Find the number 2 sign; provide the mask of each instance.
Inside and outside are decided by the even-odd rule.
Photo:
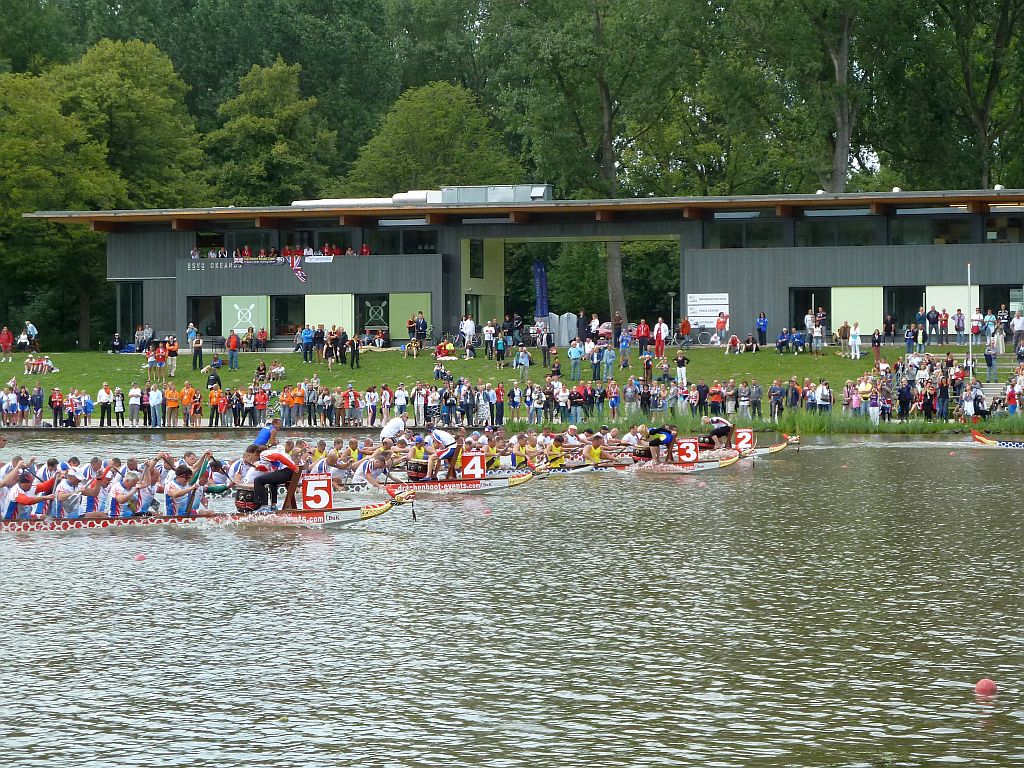
[[[475,452],[464,452],[461,457],[461,470],[463,479],[484,479],[486,470],[483,453]]]
[[[698,442],[696,438],[685,438],[677,441],[677,459],[679,463],[688,464],[692,464],[697,462],[699,454],[698,447]]]
[[[744,452],[755,448],[755,442],[753,429],[747,428],[735,429],[735,449],[740,452]]]
[[[303,508],[309,510],[321,510],[330,508],[332,501],[332,479],[330,474],[309,474],[302,477],[301,491]]]

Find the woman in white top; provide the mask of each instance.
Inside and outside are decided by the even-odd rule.
[[[141,390],[134,382],[128,393],[129,419],[130,426],[138,426],[138,420],[142,394]]]
[[[851,354],[851,359],[860,359],[861,355],[861,337],[859,325],[859,322],[855,321],[850,331],[850,336],[849,338]]]

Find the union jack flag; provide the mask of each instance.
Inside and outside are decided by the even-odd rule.
[[[288,257],[288,260],[293,273],[301,283],[306,283],[307,279],[307,275],[301,267],[302,254],[296,253]]]

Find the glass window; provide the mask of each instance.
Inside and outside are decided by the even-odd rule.
[[[437,234],[436,230],[430,229],[422,230],[415,229],[402,231],[402,254],[428,254],[437,253]]]
[[[892,219],[892,244],[897,245],[940,244],[957,244],[973,242],[972,229],[973,217],[967,216],[936,218],[909,215]]]
[[[881,219],[870,216],[870,218],[859,218],[839,219],[835,221],[836,233],[836,244],[840,246],[865,246],[876,245],[880,243]]]
[[[986,232],[985,241],[989,243],[1018,243],[1022,242],[1021,236],[1024,225],[1024,217],[1014,216],[991,216],[986,219]]]
[[[470,240],[470,255],[469,274],[470,278],[483,279],[484,275],[484,245],[482,240]]]
[[[714,249],[742,248],[744,241],[744,221],[719,220],[704,222],[704,248]]]
[[[745,223],[745,247],[752,248],[781,247],[784,243],[784,222],[779,220],[759,220]]]
[[[969,243],[973,242],[972,231],[973,217],[964,217],[937,219],[933,220],[933,243],[938,244],[958,244]]]
[[[796,241],[798,246],[805,247],[821,247],[832,246],[836,244],[836,230],[834,221],[816,219],[796,220]]]
[[[370,246],[371,253],[378,254],[392,255],[400,253],[400,232],[396,230],[369,230],[365,232],[366,243]],[[355,246],[356,253],[360,250],[361,244]]]
[[[253,253],[257,254],[262,248],[268,250],[272,247],[276,247],[275,231],[267,230],[249,230],[243,231],[226,232],[224,240],[225,247],[230,255],[236,249],[242,249],[247,245],[251,247]]]
[[[326,245],[336,246],[340,249],[342,253],[349,247],[358,252],[362,242],[357,242],[358,234],[358,230],[351,228],[339,228],[335,229],[320,230],[316,231],[315,249],[321,249]]]
[[[923,217],[907,217],[903,218],[897,217],[892,220],[891,227],[892,245],[924,245],[933,243],[932,230],[932,223],[930,219]]]

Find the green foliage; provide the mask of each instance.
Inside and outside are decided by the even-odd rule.
[[[324,169],[332,166],[335,158],[336,134],[329,130],[316,112],[316,99],[302,97],[299,82],[301,67],[279,60],[270,67],[255,66],[239,81],[239,94],[221,105],[219,112],[224,122],[222,126],[207,135],[205,143],[214,162],[210,176],[220,204],[248,205],[289,204],[292,200],[312,197],[318,193],[324,182]]]
[[[105,251],[102,237],[80,227],[70,227],[23,219],[21,214],[33,210],[76,210],[120,207],[127,198],[127,184],[106,162],[105,147],[91,137],[87,128],[76,116],[61,113],[62,95],[53,89],[50,79],[20,75],[4,75],[0,77],[0,265],[6,278],[0,285],[0,322],[19,328],[30,318],[46,333],[47,344],[69,346],[83,333],[87,342],[90,322],[87,299],[82,303],[82,296],[102,295],[105,278]],[[39,314],[48,307],[49,317]]]
[[[345,191],[352,194],[389,195],[399,191],[436,188],[447,185],[514,183],[523,179],[524,171],[508,153],[473,94],[463,87],[438,82],[406,91],[387,115],[379,132],[363,147],[345,183]]]
[[[559,314],[578,312],[581,308],[588,312],[597,312],[602,319],[609,317],[609,304],[605,281],[604,248],[602,243],[590,242],[559,243],[558,252],[549,269],[549,302],[551,311]]]
[[[199,135],[184,103],[187,86],[176,73],[169,58],[152,45],[135,41],[124,43],[105,40],[93,46],[79,61],[56,67],[44,75],[49,87],[61,95],[61,112],[75,115],[86,129],[91,140],[106,149],[106,163],[125,180],[128,206],[140,208],[189,206],[204,203],[208,195],[201,181],[200,170],[204,159],[199,146]]]

